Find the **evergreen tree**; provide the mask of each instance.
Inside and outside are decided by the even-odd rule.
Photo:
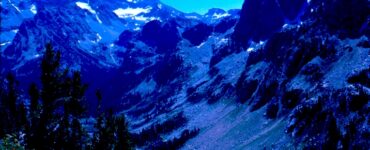
[[[66,102],[64,107],[65,109],[65,113],[70,114],[76,117],[80,117],[85,110],[84,106],[83,108],[84,94],[87,88],[87,86],[86,84],[82,84],[81,78],[81,74],[78,72],[73,72],[73,75],[71,79],[67,79],[67,85],[69,90],[68,93],[69,96]]]
[[[18,83],[16,82],[19,82],[15,80],[15,76],[13,74],[9,73],[6,78],[7,82],[8,82],[7,86],[8,90],[7,95],[7,100],[5,100],[5,104],[8,106],[9,110],[9,115],[12,116],[16,116],[16,104],[18,97],[16,87]]]
[[[63,149],[81,149],[82,147],[81,141],[84,133],[78,119],[81,117],[85,110],[83,106],[84,94],[88,85],[82,84],[80,72],[73,72],[71,76],[69,69],[62,69],[60,64],[61,54],[59,51],[54,51],[51,44],[47,44],[45,52],[41,64],[41,81],[42,87],[39,97],[37,87],[35,85],[31,85],[30,91],[29,91],[32,103],[31,105],[32,110],[37,110],[38,102],[38,97],[42,99],[40,119],[36,119],[32,124],[36,126],[36,127],[30,135],[29,138],[29,148],[42,149],[58,148]]]
[[[101,113],[100,114],[101,110],[102,95],[99,89],[98,91],[97,89],[96,94],[98,101],[97,111],[100,113],[97,119],[97,123],[96,123],[95,127],[97,131],[94,134],[93,145],[93,149],[102,149],[113,150],[111,149],[120,150],[130,150],[132,149],[132,145],[130,139],[130,134],[128,131],[127,127],[127,123],[124,116],[114,115],[113,111],[111,108],[105,116],[105,113]]]
[[[107,114],[101,111],[102,94],[99,90],[95,93],[98,99],[98,106],[97,111],[98,113],[97,122],[95,126],[96,130],[90,147],[86,144],[89,138],[84,130],[80,120],[86,110],[83,104],[85,100],[85,94],[87,87],[82,81],[80,72],[70,72],[69,69],[62,69],[60,63],[61,55],[59,51],[54,51],[51,44],[47,44],[44,56],[41,63],[41,88],[40,91],[36,84],[31,84],[28,92],[31,104],[28,110],[19,98],[18,82],[13,74],[8,74],[5,80],[0,80],[0,139],[6,134],[12,134],[21,131],[26,133],[25,140],[25,145],[26,149],[62,149],[66,150],[71,149],[76,150],[89,148],[92,149],[112,149],[127,150],[131,148],[127,126],[124,116],[116,116],[111,109]]]
[[[29,90],[28,94],[29,93],[31,105],[30,106],[30,110],[32,114],[36,112],[38,108],[39,104],[39,99],[40,95],[37,85],[34,83],[33,82],[30,86]]]
[[[114,124],[116,128],[116,132],[117,138],[116,143],[117,141],[115,149],[118,150],[131,150],[132,145],[130,139],[130,133],[128,131],[128,125],[126,121],[124,116],[123,115],[121,116],[116,116],[114,122]]]
[[[1,117],[0,122],[0,137],[2,137],[6,134],[10,134],[16,132],[14,131],[19,131],[23,130],[24,125],[21,123],[24,123],[24,118],[27,116],[22,116],[20,115],[25,115],[23,110],[21,114],[18,111],[17,102],[19,97],[18,84],[19,84],[15,77],[12,73],[8,73],[4,81],[0,94],[0,113]]]
[[[54,146],[55,138],[50,135],[57,135],[51,133],[57,125],[56,118],[53,114],[55,109],[56,103],[61,97],[62,87],[61,85],[62,81],[61,79],[66,77],[67,73],[66,72],[60,73],[60,59],[61,55],[59,51],[55,52],[51,44],[47,44],[46,48],[41,64],[41,79],[42,87],[40,95],[42,103],[42,109],[40,114],[40,118],[31,124],[35,125],[35,129],[29,134],[28,141],[30,148],[39,149],[47,149]]]

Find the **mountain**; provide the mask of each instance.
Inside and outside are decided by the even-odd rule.
[[[149,1],[139,0],[117,1],[14,1],[1,2],[1,18],[5,20],[15,20],[1,25],[1,73],[15,72],[25,91],[31,82],[37,82],[40,71],[35,66],[40,65],[40,60],[46,43],[50,42],[62,52],[62,61],[63,67],[81,71],[83,79],[89,86],[87,93],[88,107],[93,113],[97,104],[95,96],[96,89],[100,89],[105,101],[101,104],[104,109],[112,108],[117,113],[124,113],[129,123],[132,140],[139,149],[165,149],[174,145],[182,149],[337,149],[369,149],[369,126],[368,122],[370,93],[369,80],[370,58],[369,1],[365,0],[313,0],[309,1],[303,0],[292,1],[284,0],[245,0],[241,10],[210,9],[206,14],[184,13],[164,4],[157,0]],[[91,114],[92,121],[96,113]]]
[[[36,6],[29,3],[29,2],[25,1],[19,2],[21,1],[15,1],[17,2],[11,1],[7,1],[5,2],[1,2],[1,21],[2,19],[0,30],[1,28],[1,37],[0,41],[1,45],[1,49],[2,51],[5,49],[6,45],[9,45],[16,34],[19,30],[18,29],[23,20],[31,18],[37,13]]]
[[[5,58],[18,58],[17,63],[31,60],[35,56],[39,54],[40,46],[50,41],[58,41],[58,43],[68,43],[68,45],[57,45],[57,47],[62,47],[65,49],[80,49],[78,51],[89,56],[95,54],[95,57],[106,57],[99,51],[106,49],[113,51],[111,47],[122,31],[126,30],[139,30],[146,22],[157,19],[165,21],[169,19],[183,16],[184,14],[157,1],[146,2],[142,1],[118,2],[114,1],[110,2],[104,1],[95,1],[89,4],[82,1],[68,1],[61,4],[56,2],[38,1],[34,2],[30,1],[32,7],[37,11],[34,17],[30,19],[18,17],[21,23],[13,25],[14,30],[18,30],[23,33],[17,34],[12,40],[10,37],[9,41],[4,41],[3,52]],[[99,63],[103,65],[117,65],[113,58],[107,58]],[[20,59],[21,52],[12,53],[15,48],[28,51],[27,57]],[[19,12],[15,12],[17,15],[24,16],[27,12],[20,10]],[[5,7],[12,9],[17,3],[5,5]],[[44,37],[48,39],[28,38],[33,36]],[[35,47],[31,43],[41,43]],[[26,40],[27,38],[37,40],[33,41]],[[1,26],[6,29],[8,25]],[[20,41],[26,42],[21,45]],[[183,23],[181,18],[179,22]],[[94,52],[90,49],[96,49]],[[77,35],[84,35],[82,36],[75,36]],[[8,14],[3,15],[8,16]],[[72,50],[67,51],[71,52]]]
[[[187,14],[183,13],[157,1],[96,1],[89,3],[86,1],[63,1],[63,3],[52,1],[16,1],[12,0],[3,4],[2,18],[12,20],[13,24],[2,24],[2,41],[2,61],[2,67],[1,71],[14,70],[23,81],[25,87],[33,80],[27,80],[30,78],[36,79],[40,71],[28,66],[33,66],[37,64],[40,59],[44,45],[49,42],[53,43],[55,47],[63,52],[63,64],[73,69],[81,70],[87,77],[87,82],[92,82],[100,79],[107,71],[120,67],[122,63],[119,55],[125,52],[125,47],[119,44],[120,38],[125,31],[137,33],[142,29],[145,24],[153,20],[158,20],[162,22],[172,22],[175,31],[169,32],[177,32],[177,27],[183,30],[187,27],[200,23],[200,19],[187,18]],[[158,43],[149,44],[145,39],[141,40],[150,46],[153,46]],[[111,99],[117,99],[122,93],[117,92],[116,96]],[[163,46],[166,46],[166,38],[161,40]],[[113,78],[121,78],[112,73]],[[91,85],[92,89],[101,85]],[[176,43],[174,43],[172,47],[176,47]],[[142,34],[141,38],[144,38],[144,34]],[[109,83],[100,83],[109,85]]]
[[[243,8],[241,14],[240,19],[236,27],[237,32],[234,32],[233,37],[235,41],[240,43],[244,45],[247,44],[249,40],[257,41],[264,40],[270,37],[273,32],[279,31],[282,26],[286,23],[298,23],[299,21],[298,16],[302,14],[304,9],[306,9],[308,1],[304,0],[298,0],[293,2],[285,0],[266,0],[260,1],[250,0],[246,0],[243,5]]]
[[[144,80],[155,79],[158,84],[168,84],[169,80],[177,79],[182,70],[175,73],[169,74],[173,78],[167,79],[168,66],[163,66],[168,61],[181,61],[177,63],[182,67],[182,58],[177,51],[183,47],[194,47],[186,41],[193,42],[192,38],[203,31],[192,31],[199,26],[204,25],[209,31],[196,41],[196,46],[205,42],[212,33],[214,26],[219,34],[228,30],[236,23],[238,10],[223,11],[224,14],[208,20],[203,19],[210,17],[197,14],[189,14],[183,13],[157,1],[125,1],[121,2],[95,1],[90,3],[83,1],[65,1],[61,2],[51,1],[13,1],[0,5],[5,10],[13,10],[17,17],[10,16],[6,11],[2,11],[2,18],[8,18],[12,20],[19,20],[19,24],[13,25],[12,30],[7,31],[7,25],[1,26],[4,31],[14,33],[13,38],[4,34],[1,39],[6,39],[1,47],[1,72],[4,74],[9,71],[15,72],[21,82],[21,86],[26,90],[29,84],[38,80],[40,70],[32,66],[38,66],[46,43],[52,42],[55,48],[62,51],[62,63],[65,68],[81,71],[87,83],[91,83],[88,91],[93,96],[96,89],[101,88],[103,93],[107,93],[106,98],[111,100],[104,103],[104,107],[114,107],[118,110],[124,107],[123,103],[127,103],[124,99],[130,95],[129,91],[140,84]],[[89,109],[94,110],[97,102],[91,101]],[[25,18],[31,9],[33,15]],[[188,36],[187,40],[183,38],[185,32]],[[180,66],[172,66],[174,70]],[[159,93],[154,97],[160,97]],[[88,99],[96,99],[92,96]],[[104,78],[109,80],[100,80]],[[161,35],[159,39],[157,35]]]

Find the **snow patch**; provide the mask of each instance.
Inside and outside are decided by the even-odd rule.
[[[129,7],[125,9],[121,8],[119,8],[113,11],[118,17],[124,19],[129,17],[133,17],[139,14],[144,13],[149,13],[151,11],[152,7],[140,8],[131,8]]]
[[[97,21],[101,24],[102,24],[102,22],[99,17],[98,15],[95,15]]]
[[[37,14],[37,9],[35,5],[33,4],[32,3],[30,10],[33,14]]]
[[[20,14],[21,11],[18,7],[9,0],[8,1]]]
[[[251,47],[247,49],[247,52],[251,52],[255,50],[254,47]]]
[[[206,43],[204,42],[202,43],[198,46],[197,47],[198,49],[202,47],[204,47],[202,46]]]
[[[160,18],[152,17],[137,16],[131,18],[134,20],[146,22],[148,22],[154,20],[160,20]]]
[[[188,19],[198,19],[198,17],[196,16],[184,16]]]
[[[82,9],[87,10],[91,13],[94,14],[96,14],[96,11],[92,9],[88,3],[80,2],[76,2],[76,5]]]
[[[218,13],[214,13],[216,14],[213,14],[213,18],[219,19],[225,17],[230,16],[230,14],[226,13],[222,14]]]
[[[16,34],[16,32],[17,34],[19,30],[18,29],[15,29],[11,31]]]
[[[220,39],[216,46],[219,47],[228,43],[229,39],[227,38],[223,38],[221,39]]]
[[[1,43],[0,46],[4,46],[11,43],[12,42],[4,42],[6,43]]]
[[[127,2],[133,3],[137,3],[137,0],[127,0]]]
[[[261,41],[257,43],[256,42],[252,42],[251,45],[247,50],[247,52],[250,52],[255,51],[262,48],[263,46],[264,48],[265,42],[266,41]]]
[[[284,24],[282,28],[287,28],[289,25],[290,24]]]
[[[97,38],[97,42],[99,42],[103,39],[102,38],[99,33],[96,34]]]

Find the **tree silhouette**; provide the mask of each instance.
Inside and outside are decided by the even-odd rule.
[[[118,150],[130,150],[132,149],[132,145],[130,139],[130,134],[128,131],[127,126],[128,126],[126,121],[124,115],[114,115],[113,110],[109,109],[107,114],[101,112],[101,103],[103,98],[101,93],[99,89],[98,91],[97,89],[96,94],[98,101],[97,111],[99,114],[95,127],[97,130],[94,134],[93,145],[94,149],[105,149],[109,150],[113,149]]]
[[[53,50],[52,44],[47,44],[46,49],[41,64],[41,86],[40,90],[34,82],[30,86],[28,92],[31,104],[28,110],[19,95],[21,94],[18,88],[18,82],[13,74],[8,74],[4,80],[0,80],[0,140],[6,134],[25,133],[25,141],[24,145],[26,149],[71,149],[75,150],[84,149],[108,149],[127,150],[132,149],[129,138],[129,134],[124,116],[115,115],[111,109],[108,113],[101,112],[101,103],[103,98],[99,89],[96,93],[99,105],[97,109],[99,114],[95,128],[94,137],[88,136],[80,120],[84,115],[86,110],[84,106],[85,100],[85,93],[88,85],[83,83],[81,73],[77,71],[72,72],[67,68],[61,68],[61,52]]]
[[[37,85],[34,83],[33,82],[30,86],[29,90],[28,94],[29,93],[31,105],[30,107],[31,113],[35,113],[36,112],[39,105],[39,101],[40,95]]]
[[[31,85],[29,92],[31,99],[31,110],[37,111],[38,103],[38,98],[41,98],[41,107],[40,118],[31,120],[34,127],[29,136],[29,147],[37,149],[45,149],[53,147],[56,147],[64,149],[75,149],[80,146],[79,142],[81,142],[84,133],[83,133],[80,122],[77,120],[81,117],[85,110],[83,106],[84,94],[87,88],[87,85],[82,83],[80,72],[73,72],[71,76],[69,69],[65,69],[61,68],[61,55],[60,51],[55,51],[51,44],[47,44],[45,52],[41,64],[41,80],[42,88],[39,96],[36,85]]]

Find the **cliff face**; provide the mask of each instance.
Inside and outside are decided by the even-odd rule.
[[[248,40],[261,40],[266,39],[266,43],[260,48],[249,47],[248,51],[250,51],[244,72],[242,73],[236,86],[236,93],[240,102],[250,105],[252,111],[257,111],[267,105],[266,116],[270,118],[289,116],[286,132],[296,140],[296,144],[305,148],[320,149],[368,149],[369,145],[368,138],[369,128],[367,116],[369,116],[369,106],[370,94],[368,85],[370,64],[369,47],[369,1],[363,0],[356,0],[352,1],[340,0],[333,1],[327,0],[312,0],[307,6],[301,5],[305,9],[302,14],[298,9],[286,10],[283,1],[275,1],[265,2],[259,3],[246,0],[244,4],[240,20],[235,29],[234,36],[236,42],[242,42],[242,46],[249,45]],[[284,22],[281,18],[288,18],[301,14],[299,24],[287,24],[281,27]],[[255,9],[261,6],[258,10],[268,9],[275,13],[266,14],[270,16],[269,21],[259,14],[263,14]],[[251,18],[267,23],[274,19],[278,20],[275,24],[255,25]],[[268,4],[272,7],[262,6]],[[253,14],[254,10],[258,12]]]
[[[249,40],[257,41],[264,40],[270,37],[273,33],[277,31],[287,22],[294,21],[302,11],[302,10],[307,4],[305,0],[298,0],[293,2],[286,0],[277,0],[246,0],[243,5],[241,12],[240,19],[235,29],[234,36],[233,34],[234,41],[243,46],[247,46]]]

